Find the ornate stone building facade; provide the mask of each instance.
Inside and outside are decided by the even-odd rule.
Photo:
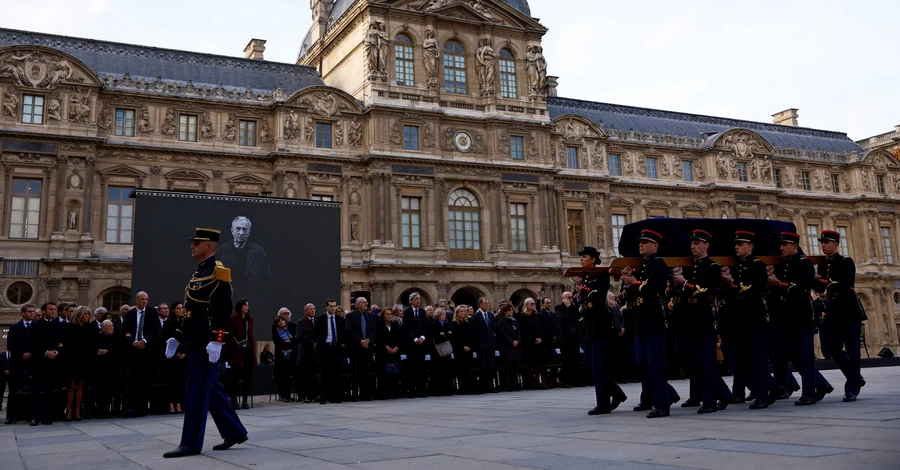
[[[371,290],[375,304],[399,303],[415,288],[429,303],[443,297],[469,303],[480,296],[518,300],[543,293],[558,299],[567,285],[561,268],[577,263],[576,249],[585,244],[599,246],[607,263],[613,257],[622,225],[651,216],[778,218],[796,223],[807,251],[817,252],[814,234],[827,227],[846,233],[844,250],[858,261],[860,295],[870,313],[865,335],[869,346],[897,348],[900,328],[900,267],[896,265],[900,162],[888,148],[864,148],[841,133],[797,127],[796,109],[778,113],[777,125],[558,98],[555,77],[548,77],[541,41],[547,29],[531,14],[526,0],[311,1],[314,21],[295,65],[264,61],[264,40],[251,40],[242,59],[12,30],[0,30],[0,217],[3,274],[0,325],[15,321],[20,303],[52,299],[115,307],[131,298],[131,235],[136,208],[126,194],[136,187],[343,201],[341,300],[348,305],[351,290]],[[150,293],[157,301],[178,293]]]

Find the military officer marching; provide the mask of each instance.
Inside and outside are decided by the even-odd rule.
[[[855,283],[855,264],[852,258],[842,256],[839,252],[840,232],[824,230],[818,240],[826,258],[825,262],[818,265],[815,281],[812,286],[815,291],[825,295],[827,300],[820,337],[823,355],[832,357],[846,378],[843,402],[854,402],[865,383],[860,374],[860,336],[861,322],[866,319],[854,289]]]
[[[188,361],[187,370],[186,398],[182,438],[178,448],[164,454],[164,458],[174,458],[199,454],[202,449],[208,412],[211,416],[225,442],[213,447],[213,450],[225,450],[247,440],[247,431],[243,426],[218,379],[218,364],[224,343],[229,334],[226,330],[231,312],[231,301],[232,291],[230,270],[217,261],[214,256],[221,231],[207,228],[197,228],[191,244],[191,256],[200,263],[185,290],[185,317],[182,330],[176,330],[175,336],[167,341],[166,357],[171,358],[180,347],[186,352]]]

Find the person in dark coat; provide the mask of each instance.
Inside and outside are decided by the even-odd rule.
[[[7,404],[7,418],[4,424],[15,424],[23,407],[18,395],[19,391],[22,387],[25,373],[29,370],[35,361],[31,353],[30,342],[31,329],[35,323],[34,319],[36,310],[35,305],[27,304],[21,307],[21,319],[11,326],[7,338],[7,349],[10,354],[8,381],[9,389]]]
[[[371,400],[374,395],[370,378],[370,373],[373,359],[374,345],[376,341],[376,317],[369,311],[367,298],[360,297],[355,300],[355,309],[348,314],[345,319],[347,338],[347,351],[349,356],[351,368],[351,401],[357,402],[360,398],[364,400]]]
[[[81,421],[81,407],[84,395],[85,381],[88,375],[92,357],[91,353],[93,326],[90,321],[92,313],[90,307],[84,306],[78,306],[70,322],[65,324],[63,345],[65,345],[67,354],[64,359],[65,370],[69,380],[66,402],[67,402],[65,420],[68,422],[72,420]]]
[[[456,307],[450,326],[450,337],[453,348],[453,367],[458,383],[460,392],[465,393],[471,393],[475,391],[474,384],[474,378],[472,374],[474,345],[473,340],[472,324],[468,317],[468,306],[463,305]]]
[[[305,403],[309,403],[318,398],[318,380],[316,376],[316,356],[315,349],[316,335],[315,331],[316,315],[315,304],[309,303],[304,308],[304,317],[297,322],[297,338],[300,343],[297,350],[297,374],[295,382],[298,388],[298,392]],[[334,299],[327,299],[326,304],[326,311],[333,312],[336,305]]]
[[[403,311],[403,330],[407,337],[405,343],[402,347],[407,357],[406,372],[404,383],[409,398],[417,396],[422,397],[426,396],[427,373],[425,367],[425,356],[428,350],[427,343],[427,320],[424,308],[420,308],[421,296],[417,291],[409,295],[410,306]]]
[[[528,371],[522,376],[525,388],[531,390],[541,390],[545,388],[542,378],[542,366],[545,360],[546,349],[544,343],[548,336],[545,332],[543,323],[536,308],[536,301],[532,298],[525,298],[518,320],[521,326],[523,362]]]
[[[227,358],[230,368],[231,401],[234,408],[249,409],[248,398],[251,392],[253,369],[256,365],[254,326],[254,320],[250,313],[250,302],[246,299],[239,299],[235,305],[235,310],[229,320],[229,326],[232,336],[226,344]],[[240,391],[242,399],[240,406],[237,400]],[[241,347],[245,348],[242,352]]]
[[[340,370],[344,347],[347,340],[346,335],[345,319],[338,315],[337,308],[332,312],[328,312],[316,321],[316,342],[315,349],[316,353],[317,369],[319,377],[319,403],[324,405],[328,401],[339,404],[342,400],[341,393],[337,386],[337,376]]]
[[[500,316],[497,322],[497,347],[500,354],[501,368],[500,381],[501,389],[505,391],[517,391],[521,390],[518,371],[521,357],[521,333],[518,321],[514,318],[512,304],[506,303],[499,309]]]
[[[436,346],[448,342],[452,345],[452,332],[450,327],[451,323],[447,318],[445,310],[440,307],[434,310],[432,319],[428,331],[429,337],[432,338],[434,348],[431,352],[431,387],[432,393],[436,396],[446,396],[452,394],[452,360],[451,355],[441,356],[437,353]]]
[[[93,384],[95,388],[94,395],[97,408],[97,418],[110,418],[114,387],[114,383],[118,380],[118,370],[119,364],[117,358],[121,348],[121,342],[114,335],[114,323],[108,319],[101,322],[101,331],[93,339],[93,346],[91,350],[93,354]]]
[[[52,424],[54,416],[54,404],[53,395],[60,382],[64,366],[62,362],[65,354],[64,341],[64,324],[57,320],[56,304],[46,302],[41,309],[42,319],[34,324],[30,333],[30,352],[35,361],[32,370],[32,419],[30,425],[38,426],[38,420],[43,424],[48,425]]]
[[[582,318],[577,305],[573,300],[573,294],[567,291],[562,294],[561,302],[554,309],[558,320],[557,341],[559,345],[561,360],[561,386],[566,388],[582,384],[579,372],[579,351],[582,337],[577,330]]]
[[[154,370],[158,358],[153,354],[160,345],[159,335],[160,327],[157,309],[148,305],[149,297],[146,292],[138,292],[135,298],[136,304],[124,315],[122,331],[124,335],[124,344],[128,352],[126,356],[127,379],[126,408],[123,413],[123,417],[147,416],[150,386],[155,375]]]
[[[276,334],[272,337],[275,343],[275,375],[278,386],[279,399],[284,402],[289,402],[292,398],[292,374],[298,342],[295,335],[291,334],[288,324],[283,316],[280,315],[275,317],[273,326]]]
[[[185,400],[184,394],[185,388],[187,367],[186,356],[181,346],[171,358],[163,358],[161,372],[165,389],[164,393],[169,413],[183,413],[182,406]],[[170,338],[175,337],[177,331],[183,331],[184,323],[184,304],[180,300],[171,304],[171,312],[169,317],[165,322],[161,336],[161,340],[167,342]]]
[[[549,297],[541,297],[541,309],[539,313],[545,337],[542,343],[544,350],[544,363],[541,370],[544,372],[545,386],[549,388],[561,386],[560,369],[558,365],[560,361],[558,337],[559,324],[557,314],[553,308],[552,299]]]
[[[377,320],[375,351],[376,365],[376,373],[378,380],[378,399],[396,399],[399,395],[399,375],[400,347],[404,339],[402,328],[398,322],[394,322],[394,310],[389,307],[380,312],[381,318]]]
[[[5,393],[9,375],[12,356],[9,350],[9,346],[7,344],[7,349],[0,353],[0,410],[2,410],[2,399]]]
[[[470,319],[472,330],[473,356],[477,362],[479,373],[479,393],[496,392],[493,381],[495,373],[495,364],[496,322],[494,314],[490,311],[489,302],[485,296],[478,300],[479,308]]]

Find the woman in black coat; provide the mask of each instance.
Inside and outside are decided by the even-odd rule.
[[[187,369],[186,355],[182,350],[183,346],[179,346],[173,358],[163,358],[161,373],[165,387],[166,402],[169,407],[169,413],[183,413],[182,406],[185,400],[185,393]],[[182,301],[176,301],[171,304],[171,314],[164,324],[161,340],[165,342],[176,334],[176,330],[182,330],[184,319],[184,306]]]
[[[544,325],[540,318],[533,298],[528,298],[524,301],[522,311],[519,317],[519,321],[521,325],[521,334],[524,365],[527,367],[527,372],[523,378],[525,388],[530,390],[539,389],[544,389],[541,378],[541,372],[546,350],[543,344],[545,338]]]
[[[63,344],[65,351],[63,358],[65,366],[65,372],[69,379],[67,395],[67,403],[65,420],[68,422],[73,420],[73,413],[75,421],[81,421],[81,408],[84,391],[84,382],[88,375],[91,359],[90,353],[92,332],[90,323],[92,314],[90,307],[80,305],[76,310],[71,321],[65,324]]]
[[[93,346],[91,350],[93,358],[93,380],[94,394],[97,406],[97,418],[111,418],[111,408],[113,396],[114,385],[118,380],[119,359],[121,343],[115,335],[114,322],[108,319],[102,322],[100,333],[93,338]]]
[[[450,325],[450,338],[453,349],[453,368],[458,381],[459,391],[463,393],[470,393],[474,391],[474,379],[472,375],[473,359],[473,343],[472,326],[468,318],[468,306],[461,305],[456,308],[453,319]]]
[[[436,350],[437,345],[443,344],[448,342],[452,345],[451,339],[452,335],[450,327],[450,322],[447,320],[445,310],[440,307],[434,310],[432,320],[428,327],[428,336],[433,339],[434,346],[431,350],[431,381],[432,393],[436,396],[446,396],[452,394],[452,363],[451,355],[441,357]]]
[[[277,381],[280,400],[284,402],[289,402],[292,398],[292,375],[296,361],[296,353],[299,343],[295,336],[291,334],[286,321],[283,316],[276,316],[274,320],[275,332],[273,339],[275,346],[275,376]]]
[[[400,346],[403,340],[402,329],[400,323],[394,321],[394,309],[388,307],[380,312],[381,317],[376,326],[376,335],[377,341],[375,347],[376,370],[378,394],[378,399],[397,399],[399,394],[399,380]]]
[[[521,354],[521,350],[520,346],[521,336],[519,324],[513,316],[513,310],[511,304],[507,304],[500,308],[500,316],[497,321],[496,338],[496,342],[500,355],[501,370],[500,379],[501,388],[505,391],[517,391],[521,390],[518,379],[518,371]]]

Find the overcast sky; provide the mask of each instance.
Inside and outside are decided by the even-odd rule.
[[[842,131],[856,140],[892,130],[900,121],[900,26],[900,0],[762,0],[725,2],[721,0],[670,1],[530,0],[532,14],[550,29],[543,41],[550,74],[560,76],[559,96],[769,122],[773,113],[792,107],[799,108],[801,126]],[[240,56],[251,36],[267,40],[265,59],[293,63],[310,22],[309,0],[157,0],[150,2],[103,0],[57,0],[23,1],[5,0],[0,25],[4,27],[219,54]]]

